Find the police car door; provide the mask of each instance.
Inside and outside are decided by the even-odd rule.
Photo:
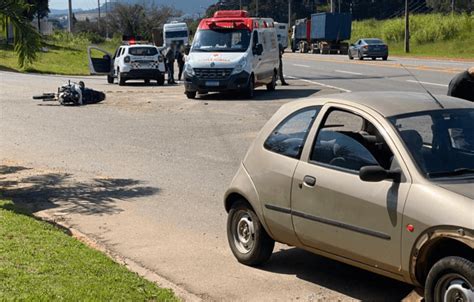
[[[110,74],[112,67],[112,56],[106,51],[94,46],[89,46],[88,51],[89,65],[90,73],[94,75],[103,74]],[[96,57],[96,53],[99,53],[99,57]],[[92,54],[94,50],[94,55]]]

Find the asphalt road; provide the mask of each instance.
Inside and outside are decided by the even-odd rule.
[[[251,268],[236,263],[228,247],[225,230],[226,215],[222,203],[222,197],[249,145],[262,126],[283,103],[304,97],[345,91],[376,90],[419,90],[418,85],[408,81],[407,72],[398,66],[399,61],[350,62],[344,57],[295,54],[285,54],[285,73],[292,77],[288,88],[278,87],[276,92],[268,93],[258,88],[255,100],[240,100],[231,95],[209,95],[194,101],[185,99],[182,86],[162,87],[134,84],[124,87],[106,84],[105,78],[84,77],[86,85],[107,92],[107,100],[100,104],[80,107],[66,107],[32,101],[31,95],[54,90],[67,77],[0,72],[0,189],[16,202],[27,202],[36,211],[47,211],[100,241],[116,253],[132,259],[206,300],[252,300],[256,301],[295,300],[307,301],[334,300],[399,301],[411,291],[410,286],[284,245],[277,245],[269,264],[259,268]],[[410,69],[420,80],[438,85],[426,86],[435,93],[445,93],[447,84],[455,71],[463,69],[468,63],[405,60]]]

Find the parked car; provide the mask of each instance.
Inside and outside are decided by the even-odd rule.
[[[368,58],[372,58],[373,61],[377,58],[382,58],[383,60],[387,60],[389,52],[388,47],[382,40],[375,38],[367,38],[365,39],[361,39],[350,45],[348,55],[349,59],[351,60],[356,57],[360,60],[362,60],[367,57]]]
[[[143,80],[148,83],[152,80],[157,81],[157,85],[163,85],[165,80],[165,70],[164,57],[161,52],[162,49],[150,44],[131,44],[127,43],[117,48],[113,56],[110,53],[95,46],[88,47],[89,66],[91,74],[102,74],[107,75],[107,80],[111,85],[116,77],[119,85],[125,85],[127,80]],[[95,58],[92,54],[92,49],[103,54],[102,58]]]
[[[452,97],[410,92],[362,92],[336,95],[291,102],[283,106],[267,123],[251,146],[225,195],[224,204],[228,214],[227,235],[231,250],[239,262],[249,265],[261,265],[271,256],[275,241],[284,243],[420,287],[425,287],[425,301],[473,301],[474,287],[474,130],[474,103]]]
[[[253,97],[254,87],[266,85],[267,90],[275,90],[279,64],[279,48],[276,31],[273,20],[269,18],[257,18],[249,17],[247,11],[234,11],[217,11],[212,18],[202,19],[195,35],[190,52],[187,58],[185,68],[185,95],[192,100],[199,93],[230,91],[242,92],[249,98]]]

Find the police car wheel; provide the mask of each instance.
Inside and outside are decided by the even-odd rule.
[[[123,77],[119,71],[118,71],[117,75],[118,73],[117,79],[118,77],[118,82],[119,86],[121,86],[125,85],[126,80]]]
[[[156,82],[157,80],[157,85],[161,86],[164,85],[165,81],[165,79],[164,75],[161,75],[157,77]]]
[[[144,82],[145,84],[149,84],[150,82],[150,80],[149,79],[145,79]]]
[[[196,93],[197,95],[196,91],[190,92],[186,91],[188,92],[185,92],[186,95],[188,99],[195,99],[196,97]]]
[[[113,84],[114,82],[114,77],[109,75],[107,75],[107,81],[109,84]]]

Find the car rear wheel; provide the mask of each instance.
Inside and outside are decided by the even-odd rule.
[[[462,302],[460,301],[470,302],[474,301],[474,263],[464,258],[455,256],[451,256],[443,258],[434,264],[427,276],[425,287],[425,298],[427,302]]]
[[[189,91],[185,92],[185,93],[188,99],[195,99],[196,97],[197,92],[195,91],[190,92],[192,91],[190,91]]]
[[[350,51],[349,50],[348,55],[349,59],[352,60],[354,59],[353,56],[352,56]]]
[[[359,50],[358,55],[358,59],[360,60],[364,60],[364,58],[361,52]]]
[[[376,60],[376,57],[372,57],[372,60]]]
[[[144,82],[145,84],[149,84],[150,82],[150,80],[149,79],[145,79]]]
[[[125,79],[122,75],[119,69],[117,71],[117,77],[119,86],[121,86],[125,85],[126,80]]]
[[[388,56],[385,56],[381,58],[384,60],[385,62],[388,58]]]
[[[260,222],[258,217],[248,204],[243,201],[237,201],[232,207],[228,214],[227,225],[227,236],[230,247],[234,255],[240,263],[252,266],[257,266],[267,261],[272,254],[275,242],[267,233]]]

